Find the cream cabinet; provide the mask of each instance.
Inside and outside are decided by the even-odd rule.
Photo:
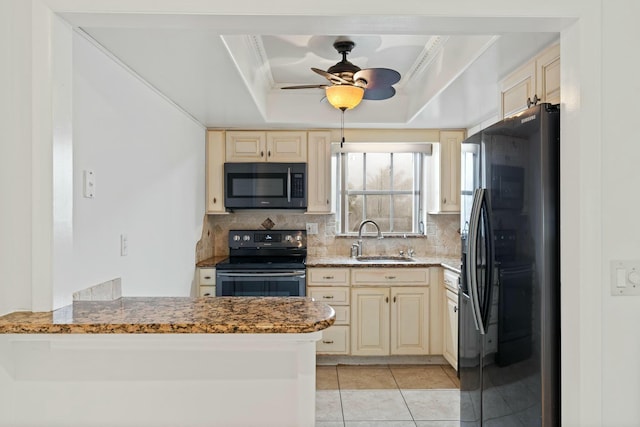
[[[458,286],[459,274],[449,270],[444,270],[443,285],[443,301],[445,309],[443,315],[443,357],[450,363],[453,368],[457,370],[458,348]]]
[[[225,132],[216,130],[207,130],[206,155],[206,188],[205,192],[207,196],[206,205],[206,214],[226,214],[224,203],[224,185],[223,166],[225,159]]]
[[[508,117],[529,108],[529,104],[535,101],[556,104],[560,102],[560,48],[558,43],[544,50],[503,79],[500,83],[500,95],[501,117]]]
[[[226,131],[226,162],[298,162],[302,163],[307,162],[307,133],[302,131]]]
[[[328,303],[335,310],[336,316],[334,324],[330,327],[322,331],[322,337],[316,345],[316,353],[321,354],[348,355],[350,350],[350,321],[351,317],[350,296],[350,276],[348,268],[309,268],[307,272],[307,295],[315,300]]]
[[[428,354],[429,328],[429,287],[384,287],[356,288],[352,289],[352,355],[423,355]]]
[[[331,213],[331,200],[332,196],[331,175],[331,131],[310,131],[308,134],[308,153],[309,161],[307,167],[308,176],[307,209],[307,213],[322,214],[326,214]]]
[[[198,278],[198,296],[203,297],[215,296],[216,276],[216,272],[215,268],[198,268],[197,274]]]
[[[351,355],[422,355],[429,354],[429,312],[429,268],[353,268],[351,274]]]
[[[465,132],[461,130],[455,130],[451,131],[440,131],[439,143],[434,143],[432,147],[432,154],[428,159],[429,180],[428,203],[427,211],[431,214],[450,213],[458,213],[460,210],[460,175],[461,153],[461,143],[465,136]]]

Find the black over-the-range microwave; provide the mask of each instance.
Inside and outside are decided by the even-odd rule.
[[[224,163],[225,208],[230,209],[252,209],[261,208],[284,209],[305,209],[307,205],[307,188],[306,175],[307,167],[306,163]]]

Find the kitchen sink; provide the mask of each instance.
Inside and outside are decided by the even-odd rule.
[[[360,262],[382,262],[397,263],[399,262],[404,263],[408,263],[415,262],[415,259],[403,256],[383,255],[375,255],[373,256],[357,256],[355,259]]]

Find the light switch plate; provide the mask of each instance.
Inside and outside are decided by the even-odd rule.
[[[95,173],[91,170],[83,170],[83,196],[86,198],[94,198],[95,194]]]
[[[640,260],[612,260],[610,264],[610,278],[611,294],[614,296],[623,296],[640,295]]]

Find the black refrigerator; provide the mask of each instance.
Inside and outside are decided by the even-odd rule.
[[[462,263],[459,299],[459,344],[460,408],[461,426],[539,426],[550,427],[560,425],[560,299],[559,226],[559,106],[541,104],[491,126],[462,142],[461,213]]]

